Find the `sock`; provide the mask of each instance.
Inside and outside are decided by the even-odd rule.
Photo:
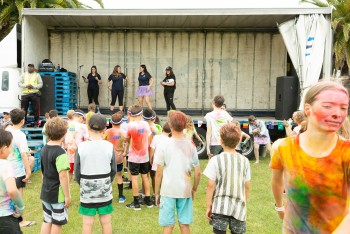
[[[139,197],[138,196],[134,196],[134,204],[139,204]]]
[[[118,187],[119,197],[122,196],[123,196],[123,184],[118,184]]]
[[[145,202],[150,202],[150,196],[145,196],[145,200],[144,198]]]

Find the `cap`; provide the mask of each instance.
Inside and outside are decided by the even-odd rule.
[[[96,114],[92,115],[89,121],[89,127],[93,130],[97,131],[101,131],[105,129],[107,121],[106,122],[106,117],[101,114]]]
[[[28,64],[28,67],[34,67],[34,64]]]
[[[172,67],[168,66],[168,68],[167,66],[165,70],[168,71],[172,70]]]

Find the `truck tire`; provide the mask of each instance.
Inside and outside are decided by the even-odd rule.
[[[243,141],[241,144],[242,154],[250,160],[254,158],[254,143],[252,135],[248,142],[244,144]]]
[[[195,137],[193,140],[196,146],[197,151],[199,159],[208,159],[206,147],[206,130],[202,128],[198,127],[196,127],[196,129],[197,133],[204,143],[203,146]]]

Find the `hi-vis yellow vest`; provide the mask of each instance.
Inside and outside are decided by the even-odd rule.
[[[39,74],[35,72],[31,73],[26,72],[25,74],[24,72],[24,84],[25,86],[30,85],[34,86],[32,87],[37,87],[38,85],[38,78]],[[34,89],[23,88],[22,91],[23,94],[28,94],[35,93],[39,92],[39,89],[32,88]]]

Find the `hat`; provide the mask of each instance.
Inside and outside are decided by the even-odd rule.
[[[97,131],[101,131],[105,129],[106,128],[106,124],[107,122],[105,116],[104,116],[101,114],[96,114],[92,115],[89,121],[89,127],[93,130]]]
[[[165,70],[167,71],[171,71],[172,69],[172,67],[168,66],[168,68],[167,66]]]
[[[28,67],[34,67],[34,64],[28,64]]]

